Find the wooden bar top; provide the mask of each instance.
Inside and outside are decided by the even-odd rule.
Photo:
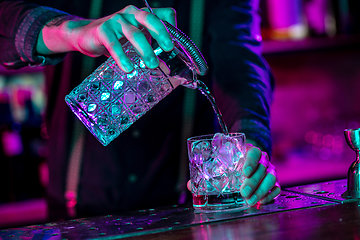
[[[147,240],[160,239],[178,240],[183,239],[205,240],[216,239],[320,239],[360,239],[360,199],[350,199],[344,192],[346,188],[346,179],[294,187],[283,190],[280,196],[272,203],[264,205],[256,205],[246,210],[221,213],[196,213],[190,204],[178,206],[171,206],[155,209],[149,209],[91,218],[83,218],[57,222],[0,230],[0,240],[17,239],[141,239]]]
[[[349,203],[332,205],[328,206],[289,211],[268,214],[238,219],[211,223],[151,234],[129,238],[132,239],[138,239],[151,240],[160,239],[183,240],[181,239],[194,240],[227,239],[229,240],[240,239],[259,239],[263,240],[268,239],[284,240],[293,239],[339,239],[343,240],[348,239],[360,239],[360,209],[357,202],[351,202]]]

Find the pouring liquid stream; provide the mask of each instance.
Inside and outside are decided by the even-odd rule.
[[[208,99],[216,115],[220,126],[222,131],[225,135],[229,135],[229,133],[226,125],[224,121],[221,113],[215,101],[215,99],[208,88],[202,81],[198,80],[196,80],[197,85],[197,89]]]
[[[208,88],[202,81],[198,80],[196,80],[197,86],[196,88],[208,99],[216,115],[220,126],[222,130],[225,135],[229,135],[229,133],[226,125],[224,121],[221,113],[216,104],[215,99]],[[154,13],[151,7],[147,1],[148,0],[143,0],[144,3],[150,12],[154,14]]]

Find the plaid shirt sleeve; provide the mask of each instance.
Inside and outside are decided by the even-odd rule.
[[[52,8],[39,6],[34,4],[26,3],[22,1],[0,1],[0,64],[10,69],[17,69],[26,66],[35,66],[54,65],[62,61],[66,54],[58,54],[42,56],[35,53],[35,48],[38,36],[42,28],[46,23],[55,18],[69,15],[66,13]]]

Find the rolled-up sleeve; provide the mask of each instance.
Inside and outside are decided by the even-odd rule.
[[[51,8],[28,3],[21,1],[0,1],[0,64],[11,69],[15,69],[27,66],[34,66],[53,65],[58,63],[63,60],[66,54],[58,54],[42,56],[36,54],[35,49],[38,36],[43,26],[51,20],[57,17],[68,15],[67,13]]]

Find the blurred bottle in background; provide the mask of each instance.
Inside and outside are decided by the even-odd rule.
[[[47,145],[47,141],[48,135],[42,117],[45,106],[44,79],[43,73],[39,70],[30,73],[20,72],[7,72],[0,68],[0,190],[0,204],[25,200],[36,198],[40,198],[44,196],[44,187],[40,184],[39,173],[40,164],[45,163],[48,152]]]
[[[311,37],[322,37],[326,36],[328,37],[332,37],[336,35],[336,21],[334,15],[334,10],[333,3],[328,0],[303,0],[303,6],[307,24],[308,26],[308,35]]]
[[[299,40],[308,37],[332,37],[338,35],[351,35],[360,33],[360,0],[262,0],[261,3],[263,23],[262,24],[264,39],[287,40]]]
[[[334,10],[334,14],[336,22],[337,35],[343,35],[356,34],[360,33],[360,1],[358,0],[330,0]]]
[[[306,23],[302,4],[302,0],[266,0],[266,9],[268,21],[270,29],[269,34],[269,38],[274,39],[282,40],[291,39],[302,39],[306,37],[308,33],[307,27]]]

